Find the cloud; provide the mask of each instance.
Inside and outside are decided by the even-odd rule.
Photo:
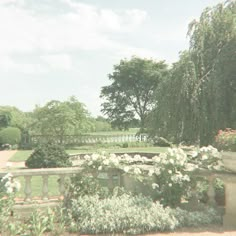
[[[0,5],[0,31],[1,35],[0,42],[0,49],[1,53],[34,53],[39,51],[47,53],[60,52],[68,50],[92,50],[116,48],[118,43],[111,39],[110,35],[115,32],[118,33],[135,30],[145,20],[146,12],[141,10],[133,9],[120,12],[116,12],[110,9],[103,9],[95,7],[91,5],[79,3],[71,0],[60,0],[67,7],[67,11],[62,11],[56,14],[45,14],[39,14],[36,9],[31,8],[27,5],[27,1],[23,2],[19,5],[17,1],[11,0],[5,1],[13,4],[5,4]],[[56,5],[58,2],[54,2]]]
[[[72,68],[72,64],[71,57],[69,55],[65,54],[58,54],[54,55],[45,55],[40,57],[41,59],[53,69],[58,70],[70,70]]]
[[[16,61],[11,57],[7,55],[1,55],[0,58],[0,69],[1,71],[9,73],[14,72],[20,72],[26,74],[41,74],[46,72],[45,68],[43,68],[43,66],[37,63],[21,62],[20,63]]]

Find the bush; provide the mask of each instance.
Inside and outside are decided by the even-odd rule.
[[[20,129],[13,127],[9,127],[2,129],[0,132],[0,145],[7,144],[13,145],[18,144],[20,143],[21,139],[21,133]]]
[[[69,156],[65,151],[63,147],[56,144],[49,143],[47,144],[42,144],[34,150],[34,151],[26,161],[26,166],[30,168],[44,168],[63,167],[67,167],[72,165],[71,161],[69,160]]]
[[[177,208],[178,209],[165,208],[158,202],[154,202],[149,198],[141,196],[133,196],[126,194],[119,196],[114,196],[104,199],[100,199],[98,195],[79,197],[78,199],[74,199],[72,203],[71,213],[74,220],[75,228],[82,234],[97,234],[101,233],[103,234],[107,233],[112,234],[116,233],[135,234],[135,235],[150,232],[156,232],[173,230],[179,227],[192,226],[200,226],[220,222],[220,216],[213,208],[207,208],[203,211],[197,211],[191,212]]]
[[[225,130],[219,130],[219,131],[215,139],[216,147],[221,150],[230,151],[236,151],[236,130],[233,130],[229,128]]]

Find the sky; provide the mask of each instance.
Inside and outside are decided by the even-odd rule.
[[[144,58],[151,58],[158,61],[165,60],[169,65],[178,60],[179,52],[187,49],[189,40],[186,36],[188,25],[193,19],[198,19],[201,13],[206,7],[215,5],[222,2],[221,0],[174,0],[170,1],[160,0],[41,0],[0,0],[0,106],[8,105],[15,106],[23,111],[32,111],[36,104],[42,106],[51,100],[65,101],[71,96],[75,96],[80,102],[84,103],[89,112],[94,116],[100,115],[100,105],[102,101],[99,97],[101,88],[110,84],[107,75],[113,71],[113,66],[125,58],[129,59],[133,55]]]

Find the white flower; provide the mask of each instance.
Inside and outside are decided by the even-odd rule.
[[[17,191],[19,191],[21,187],[21,186],[20,182],[15,180],[14,183],[14,189]]]
[[[104,166],[105,165],[109,165],[109,160],[107,159],[103,161]]]
[[[98,169],[99,171],[102,170],[102,166],[99,166]]]
[[[168,148],[168,152],[170,156],[174,156],[174,149]]]
[[[159,188],[159,185],[157,183],[153,183],[152,186],[153,189]]]
[[[152,176],[154,172],[153,168],[152,170],[151,168],[148,173],[149,176]]]
[[[168,173],[171,174],[172,174],[172,170],[168,170]]]
[[[202,155],[202,159],[201,157],[202,160],[207,160],[208,158],[208,156],[206,155]]]
[[[160,158],[161,154],[160,156],[155,156],[151,159],[155,162],[158,163],[160,163],[161,159],[161,156]]]
[[[13,188],[9,186],[6,191],[8,194],[9,194],[13,192]]]
[[[85,155],[84,158],[84,160],[90,160],[90,156],[89,155]]]
[[[124,170],[126,173],[129,172],[130,169],[127,165],[126,167],[125,165]]]
[[[184,180],[188,182],[190,182],[190,177],[188,175],[184,175],[183,177],[183,181]]]
[[[4,180],[9,180],[14,176],[10,173],[9,173],[4,176],[3,177],[1,180],[1,182],[6,181]]]
[[[174,160],[172,159],[171,159],[168,161],[172,164],[174,164]]]
[[[198,152],[196,151],[192,151],[191,156],[194,158],[198,156]]]
[[[185,166],[185,170],[188,171],[192,171],[196,169],[197,168],[196,165],[195,165],[191,163],[187,163]]]
[[[91,161],[89,161],[88,164],[90,166],[94,163]]]
[[[172,183],[169,183],[168,186],[171,187],[172,187]]]
[[[134,173],[137,174],[141,174],[142,173],[140,169],[136,167],[135,169],[134,167]]]
[[[110,158],[113,158],[111,159],[116,158],[116,155],[112,153],[111,155],[110,153]]]
[[[161,172],[159,168],[156,168],[155,170],[155,174],[158,175],[160,175]]]
[[[92,156],[92,160],[96,161],[99,157],[99,155],[97,154],[92,154],[91,158]]]

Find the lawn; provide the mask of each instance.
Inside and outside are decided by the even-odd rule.
[[[83,154],[84,153],[93,153],[100,152],[104,151],[110,153],[124,153],[137,152],[156,153],[164,152],[168,149],[165,147],[140,147],[120,148],[98,148],[95,146],[85,146],[80,147],[81,148],[71,150],[67,150],[67,153],[71,154],[75,154],[79,153]],[[29,157],[32,152],[32,150],[20,150],[16,152],[10,159],[11,162],[21,162],[25,161]]]
[[[42,196],[42,182],[43,184],[42,177],[40,176],[33,176],[31,180],[32,196],[33,197],[37,197]],[[48,188],[49,192],[48,195],[51,196],[57,196],[59,195],[58,186],[58,182],[59,176],[49,176],[48,183]],[[20,182],[21,186],[20,190],[17,194],[17,197],[22,198],[26,197],[25,196],[24,191],[25,186],[25,182],[24,177],[17,177],[16,179]]]
[[[94,135],[102,135],[107,136],[112,135],[110,136],[115,135],[121,135],[136,134],[139,130],[139,128],[130,128],[129,130],[123,131],[117,130],[107,131],[93,132],[87,133],[85,134]]]

